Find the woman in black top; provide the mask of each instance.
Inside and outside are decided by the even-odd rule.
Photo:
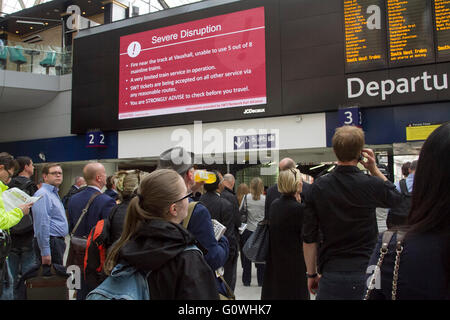
[[[278,189],[282,195],[271,204],[269,211],[269,234],[270,246],[266,266],[261,298],[266,300],[273,299],[278,299],[309,300],[309,294],[307,289],[306,268],[304,260],[302,245],[303,205],[301,204],[299,195],[302,190],[302,182],[299,169],[289,169],[281,172],[278,178]]]
[[[425,142],[421,150],[414,179],[414,187],[412,197],[412,206],[408,218],[408,222],[404,230],[406,234],[403,244],[403,250],[400,255],[396,299],[420,300],[429,299],[450,299],[450,160],[450,122],[447,122],[432,133]],[[396,237],[395,234],[388,247],[388,252],[381,267],[381,280],[377,280],[375,288],[370,294],[370,299],[392,299],[392,293],[393,271],[396,254],[395,247]],[[369,264],[369,268],[376,265],[380,253],[381,241],[379,241]]]

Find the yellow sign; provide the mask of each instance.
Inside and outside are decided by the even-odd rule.
[[[406,140],[409,141],[426,140],[431,133],[437,128],[441,125],[439,124],[435,125],[430,125],[414,126],[410,126],[406,127]]]

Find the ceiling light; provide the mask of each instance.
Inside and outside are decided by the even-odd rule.
[[[23,20],[16,20],[16,23],[25,24],[30,24],[45,25],[44,22],[31,21]]]

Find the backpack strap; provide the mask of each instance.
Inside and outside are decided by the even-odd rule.
[[[189,203],[188,208],[188,213],[185,219],[184,219],[182,224],[185,229],[187,229],[189,222],[191,218],[193,212],[195,208],[198,203],[197,201],[193,201]]]
[[[73,237],[77,229],[83,218],[87,212],[90,206],[96,197],[101,194],[100,192],[96,192],[96,193],[92,195],[85,207],[82,211],[81,215],[70,235],[70,237]]]

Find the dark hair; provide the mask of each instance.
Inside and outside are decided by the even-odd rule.
[[[409,162],[405,162],[402,166],[401,168],[402,174],[403,176],[407,177],[409,174],[409,169],[411,165],[411,162],[407,161]]]
[[[106,180],[106,187],[107,189],[111,189],[113,186],[114,182],[113,178],[115,177],[112,175],[110,176],[108,176]]]
[[[448,284],[450,280],[450,195],[450,169],[449,165],[450,161],[450,122],[448,122],[433,131],[423,145],[420,153],[414,178],[412,197],[412,204],[408,219],[408,233],[431,233],[443,236],[444,250],[444,255],[443,259],[446,272],[446,280]]]
[[[32,160],[30,157],[24,156],[20,156],[22,157],[17,157],[18,168],[17,173],[22,173],[20,172],[24,171],[25,167],[26,166],[31,164]]]
[[[214,170],[210,171],[214,173],[216,177],[216,181],[214,183],[208,184],[205,183],[203,187],[208,192],[213,192],[217,190],[220,182],[219,172],[216,170]]]
[[[420,233],[429,232],[438,232],[450,229],[450,215],[449,211],[450,205],[450,169],[449,165],[450,161],[450,121],[435,129],[423,145],[420,153],[416,172],[414,178],[414,185],[412,197],[412,204],[409,216],[408,223],[411,232],[416,232]]]
[[[9,170],[13,167],[15,171],[17,171],[18,165],[17,161],[15,160],[13,156],[6,152],[1,152],[0,155],[0,165],[3,165],[5,170]]]

